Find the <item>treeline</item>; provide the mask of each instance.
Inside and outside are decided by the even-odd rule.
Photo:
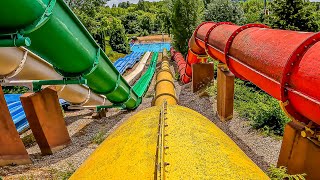
[[[106,38],[113,51],[126,54],[130,52],[130,48],[128,42],[128,37],[139,36],[145,36],[151,34],[155,34],[163,32],[168,34],[170,30],[170,19],[166,1],[154,2],[148,2],[143,0],[139,0],[138,4],[131,4],[130,1],[121,3],[117,6],[110,7],[106,6],[106,0],[65,0],[99,44],[104,50],[106,45]]]
[[[187,54],[188,44],[188,40],[197,26],[204,21],[213,21],[217,22],[226,21],[232,22],[241,25],[251,23],[263,23],[275,28],[305,31],[319,31],[320,27],[319,7],[319,3],[312,3],[307,0],[268,0],[265,8],[263,0],[202,0],[164,0],[157,2],[151,2],[139,0],[138,4],[133,4],[128,1],[121,3],[117,6],[110,7],[106,6],[107,0],[65,0],[101,46],[105,47],[105,40],[108,39],[109,43],[113,50],[122,53],[129,53],[128,37],[139,36],[145,36],[150,34],[165,33],[173,35],[173,46],[183,54]]]

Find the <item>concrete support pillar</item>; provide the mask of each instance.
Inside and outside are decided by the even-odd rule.
[[[320,173],[319,169],[320,165],[320,147],[313,142],[308,139],[301,136],[302,127],[293,122],[291,122],[286,125],[283,138],[282,144],[278,161],[278,166],[283,166],[287,167],[289,174],[300,174],[305,173],[307,174],[306,178],[311,180],[316,179],[320,179]]]
[[[192,67],[192,91],[195,92],[196,92],[214,82],[214,64],[212,63],[200,63],[198,64],[193,64]]]
[[[234,98],[234,79],[235,77],[224,64],[219,64],[217,70],[217,114],[221,121],[225,121],[229,120],[233,118]]]
[[[71,142],[66,126],[63,116],[62,110],[58,98],[57,93],[53,88],[48,87],[39,92],[33,93],[27,93],[23,94],[20,98],[29,123],[30,127],[39,146],[43,155],[49,155],[63,148]]]
[[[8,109],[1,86],[0,87],[0,166],[3,166],[13,164],[26,164],[31,163],[31,161],[23,143],[17,131],[15,126]]]

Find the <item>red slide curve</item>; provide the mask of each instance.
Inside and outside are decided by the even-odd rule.
[[[189,42],[189,50],[185,67],[185,72],[190,78],[192,73],[188,66],[198,61],[198,56],[202,57],[208,55],[228,65],[231,72],[241,79],[250,81],[275,98],[283,102],[284,108],[294,119],[308,124],[310,120],[320,125],[320,42],[320,33],[304,32],[274,29],[270,29],[266,25],[258,24],[251,24],[240,26],[225,22],[218,23],[212,22],[206,22],[199,25],[195,31]],[[182,79],[184,83],[190,82],[187,79]]]

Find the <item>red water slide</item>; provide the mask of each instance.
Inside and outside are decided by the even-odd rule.
[[[231,72],[241,79],[250,81],[272,96],[281,101],[286,111],[296,120],[307,123],[311,120],[320,125],[320,42],[320,33],[305,32],[271,29],[264,25],[260,24],[251,24],[240,26],[225,22],[218,23],[212,22],[206,22],[199,25],[195,31],[189,42],[189,50],[185,67],[185,74],[191,77],[192,72],[188,70],[188,65],[199,61],[199,56],[208,55],[228,65]],[[190,79],[182,79],[186,84]]]

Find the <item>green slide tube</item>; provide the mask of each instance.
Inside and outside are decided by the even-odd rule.
[[[154,74],[155,74],[156,67],[158,56],[158,52],[155,52],[152,57],[151,62],[148,68],[142,77],[137,81],[133,87],[134,91],[136,92],[139,97],[143,97],[147,90],[150,83],[152,79]]]
[[[0,40],[7,44],[15,44],[7,41],[8,38],[14,39],[26,37],[31,39],[31,44],[27,48],[34,52],[53,65],[57,72],[66,77],[73,77],[82,76],[86,78],[88,82],[88,86],[96,93],[106,95],[109,101],[115,104],[122,104],[129,109],[133,109],[137,107],[141,101],[141,99],[123,78],[110,61],[104,52],[100,48],[89,33],[63,0],[2,0],[0,8]]]

